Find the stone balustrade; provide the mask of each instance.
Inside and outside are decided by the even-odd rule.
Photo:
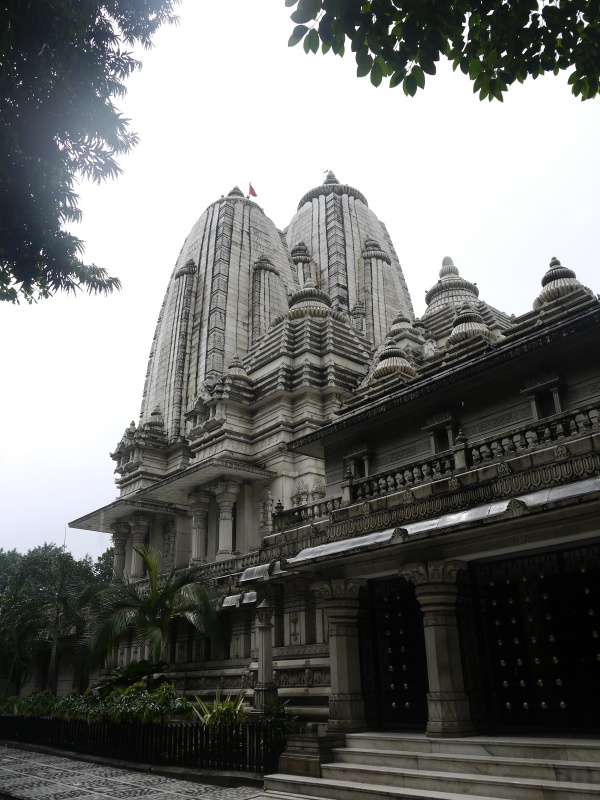
[[[273,514],[273,520],[274,532],[279,532],[289,527],[297,526],[328,517],[333,511],[342,507],[342,499],[340,495],[336,497],[324,498],[316,502],[300,505],[288,510]]]
[[[352,481],[351,490],[352,502],[372,499],[409,488],[424,482],[440,479],[452,473],[456,468],[454,452],[446,451],[428,459],[405,465],[395,467],[368,477]]]
[[[525,426],[498,435],[478,442],[470,442],[468,448],[468,464],[476,467],[486,462],[514,457],[536,448],[561,443],[569,439],[587,435],[591,430],[600,427],[600,409],[595,406],[571,412],[565,412]]]

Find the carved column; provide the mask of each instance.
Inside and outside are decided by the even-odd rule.
[[[145,545],[150,523],[150,517],[139,515],[130,518],[129,522],[131,528],[133,548],[139,548]],[[141,556],[133,549],[131,557],[131,562],[130,577],[134,579],[141,579],[144,575],[144,571],[143,562]]]
[[[216,560],[220,561],[228,559],[232,555],[233,533],[233,508],[241,483],[241,482],[233,480],[225,480],[219,482],[214,488],[215,494],[219,507],[218,547]]]
[[[210,492],[206,491],[197,491],[189,494],[188,499],[190,503],[190,512],[192,516],[192,540],[191,565],[196,564],[203,564],[207,562],[207,544],[208,512],[209,504],[212,496]]]
[[[126,548],[130,532],[130,525],[124,522],[114,522],[111,526],[114,550],[113,569],[114,574],[119,577],[123,577],[125,568]]]
[[[359,609],[359,591],[364,582],[355,580],[334,579],[312,583],[312,588],[315,592],[318,600],[324,608],[328,620],[331,674],[331,692],[329,704],[328,731],[341,732],[364,729],[366,725],[364,715],[364,702],[361,689],[360,658],[357,621]]]
[[[169,571],[173,566],[175,562],[175,557],[176,539],[177,535],[176,530],[176,524],[174,520],[170,520],[165,522],[163,533],[163,539],[164,543],[162,565],[163,571]]]
[[[265,598],[257,607],[256,612],[257,646],[258,650],[258,669],[257,680],[254,690],[254,706],[256,711],[263,712],[266,706],[273,704],[277,698],[277,689],[273,681],[272,631],[273,625],[272,619],[273,615],[273,609]]]
[[[424,630],[429,684],[427,733],[431,736],[454,736],[473,731],[468,698],[465,691],[459,636],[455,610],[458,591],[456,584],[458,571],[465,566],[459,562],[432,561],[427,563],[407,564],[400,574],[415,585],[417,598],[424,616]]]

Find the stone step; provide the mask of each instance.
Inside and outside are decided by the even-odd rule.
[[[540,780],[600,784],[600,761],[588,762],[575,760],[567,761],[465,754],[461,753],[452,754],[435,752],[406,752],[394,750],[370,749],[353,747],[333,749],[333,753],[335,762],[347,764],[374,766],[425,771],[454,772],[475,775],[507,776]]]
[[[460,795],[476,795],[489,798],[506,798],[506,800],[600,800],[600,785],[562,781],[507,777],[500,775],[486,775],[426,770],[397,769],[386,766],[368,766],[361,764],[334,763],[322,766],[322,775],[324,779],[336,784],[346,783],[376,786],[384,790],[402,788],[410,791],[419,790],[424,792],[441,790],[445,793]]]
[[[265,776],[265,791],[253,797],[252,800],[393,800],[464,800],[465,795],[436,789],[422,790],[391,786],[376,785],[369,783],[360,783],[353,781],[345,781],[277,774]],[[489,800],[489,798],[470,793],[469,800]]]
[[[466,755],[494,756],[519,759],[533,759],[557,761],[580,761],[592,763],[600,763],[600,742],[596,740],[578,739],[546,739],[504,738],[480,736],[446,739],[432,739],[423,735],[383,732],[346,734],[346,748],[424,753],[438,753]]]

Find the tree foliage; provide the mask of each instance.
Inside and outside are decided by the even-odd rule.
[[[32,669],[41,651],[45,650],[49,653],[48,686],[55,691],[60,657],[61,640],[70,635],[81,636],[85,626],[83,607],[105,584],[105,557],[100,557],[95,564],[87,557],[77,560],[66,550],[51,544],[44,544],[23,555],[14,551],[0,551],[0,673],[7,678],[6,690],[11,683],[17,688]]]
[[[442,55],[452,61],[454,69],[460,68],[473,82],[473,89],[481,99],[501,99],[511,84],[549,72],[570,71],[569,80],[573,94],[583,100],[596,97],[600,86],[600,5],[594,0],[408,0],[285,0],[287,6],[296,7],[290,18],[296,23],[289,41],[290,47],[302,41],[305,52],[330,51],[343,57],[347,40],[355,54],[358,77],[369,76],[373,86],[379,86],[384,78],[389,78],[390,87],[402,86],[406,95],[414,96],[418,89],[425,86],[426,75],[435,75],[437,63]]]
[[[0,83],[2,110],[0,117],[0,300],[18,301],[20,297],[30,301],[49,296],[60,290],[73,291],[83,288],[91,293],[110,293],[121,285],[102,268],[82,262],[83,242],[63,228],[81,218],[75,186],[81,176],[96,182],[119,175],[118,156],[128,152],[138,139],[113,102],[125,94],[125,79],[141,65],[127,49],[139,44],[149,48],[153,35],[162,23],[175,21],[173,9],[180,0],[38,0],[34,5],[28,0],[4,0],[0,17]]]
[[[94,614],[89,633],[88,644],[91,653],[98,658],[105,656],[127,636],[136,636],[147,649],[150,658],[158,661],[163,656],[168,639],[171,621],[177,617],[183,617],[200,631],[219,635],[213,598],[198,582],[203,568],[195,566],[180,570],[172,568],[167,575],[161,575],[160,554],[151,547],[133,548],[141,557],[145,565],[147,580],[130,583],[125,579],[117,579],[98,596],[99,604]]]

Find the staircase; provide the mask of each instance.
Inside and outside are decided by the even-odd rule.
[[[600,800],[600,741],[590,740],[473,737],[457,739],[429,739],[423,736],[388,733],[347,734],[345,747],[334,750],[334,762],[322,765],[322,778],[277,774],[265,777],[265,790],[255,800],[297,800],[309,798],[328,798],[332,800],[457,800],[465,795],[471,800]]]

